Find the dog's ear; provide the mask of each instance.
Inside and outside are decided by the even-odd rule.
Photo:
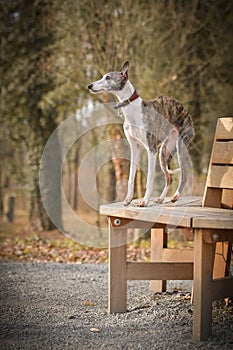
[[[121,71],[124,76],[128,78],[128,71],[129,65],[129,61],[125,61],[124,65],[123,63],[122,71]]]

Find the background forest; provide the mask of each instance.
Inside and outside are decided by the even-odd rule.
[[[193,194],[200,194],[204,183],[216,121],[218,117],[232,115],[233,105],[232,89],[233,85],[233,2],[228,0],[131,0],[127,1],[119,0],[0,0],[1,50],[1,107],[0,152],[1,159],[0,176],[0,193],[1,215],[5,215],[8,209],[8,198],[16,194],[16,209],[26,211],[31,221],[48,230],[54,227],[43,208],[39,185],[39,171],[42,154],[47,141],[57,127],[69,117],[76,114],[82,117],[73,118],[72,133],[80,134],[83,126],[87,124],[90,110],[95,110],[96,105],[113,101],[111,96],[90,95],[86,86],[108,71],[119,70],[126,59],[130,61],[129,78],[143,99],[149,99],[163,94],[175,97],[182,102],[192,114],[195,126],[196,136],[191,146],[190,151],[195,177]],[[86,220],[86,214],[92,224],[99,225],[101,220],[96,211],[88,207],[79,190],[79,167],[86,153],[105,139],[117,140],[124,136],[120,124],[109,124],[104,128],[93,128],[74,143],[67,154],[61,176],[59,172],[60,147],[58,141],[56,149],[56,156],[53,162],[56,180],[63,183],[67,199],[73,209]],[[128,161],[121,158],[122,152],[127,152],[127,144],[124,151],[116,142],[109,151],[114,160],[108,162],[101,168],[96,177],[97,188],[100,195],[107,201],[116,200],[116,184],[119,184],[117,191],[119,200],[124,194],[128,170]],[[144,175],[138,170],[136,189],[137,195],[141,197],[145,183]],[[58,214],[61,209],[61,189],[55,189],[55,199],[54,204]],[[109,111],[102,116],[107,120]],[[69,129],[65,137],[70,137]],[[86,178],[88,188],[88,172]]]

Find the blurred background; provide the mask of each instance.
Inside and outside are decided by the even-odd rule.
[[[95,0],[0,0],[1,50],[1,108],[0,153],[1,160],[0,175],[0,214],[3,221],[13,222],[20,218],[25,227],[25,222],[35,229],[50,231],[55,227],[44,209],[41,199],[39,185],[39,170],[42,153],[47,141],[57,127],[70,116],[74,115],[72,131],[80,135],[87,124],[91,113],[99,103],[110,103],[115,100],[111,95],[90,95],[87,85],[109,71],[120,70],[126,58],[130,61],[129,78],[143,99],[150,99],[163,94],[179,99],[193,116],[196,134],[195,138],[190,147],[190,155],[194,171],[193,194],[200,195],[203,191],[217,117],[232,115],[233,105],[232,89],[233,85],[233,2],[228,0],[128,0]],[[122,158],[122,154],[128,154],[128,146],[116,141],[124,137],[121,124],[110,124],[100,128],[93,128],[93,119],[98,117],[98,109],[91,121],[90,130],[80,137],[72,146],[66,156],[61,179],[68,202],[74,211],[85,220],[98,227],[105,225],[97,210],[88,207],[79,190],[79,168],[83,158],[92,148],[105,140],[116,140],[109,151],[113,158],[97,171],[96,186],[102,199],[110,202],[125,197],[129,166],[127,159]],[[139,168],[136,181],[135,196],[141,197],[145,187],[145,176]],[[157,179],[155,183],[163,185],[163,178],[157,168]],[[56,200],[57,210],[59,210],[60,193],[58,189]],[[60,152],[58,141],[56,149],[57,160]],[[110,111],[106,111],[102,117],[108,119]],[[69,138],[70,128],[65,137]],[[146,161],[144,153],[141,160]],[[116,189],[117,183],[122,185]]]

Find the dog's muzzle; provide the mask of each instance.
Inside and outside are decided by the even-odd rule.
[[[93,84],[94,83],[92,83],[88,85],[88,89],[92,90]]]

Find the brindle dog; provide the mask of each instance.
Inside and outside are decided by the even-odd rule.
[[[177,201],[185,185],[187,179],[185,163],[184,159],[187,148],[194,136],[194,130],[192,118],[189,113],[180,102],[171,97],[164,96],[160,96],[153,100],[149,101],[142,100],[128,79],[128,74],[129,62],[125,61],[121,71],[107,73],[99,80],[88,85],[89,90],[94,93],[107,92],[111,93],[117,96],[119,100],[118,105],[114,108],[121,108],[123,112],[125,120],[123,125],[125,134],[130,146],[131,152],[130,173],[129,178],[127,195],[124,201],[124,205],[129,205],[133,199],[135,175],[139,156],[139,145],[143,145],[147,151],[148,157],[148,169],[146,191],[143,199],[139,201],[138,205],[143,207],[148,205],[152,193],[156,160],[156,155],[159,149],[159,156],[161,168],[165,175],[166,183],[161,195],[155,202],[162,203],[166,197],[169,187],[172,182],[172,175],[179,171],[180,175],[179,185],[171,200],[173,202]],[[177,151],[179,168],[172,170],[170,168],[170,163],[173,156]]]

